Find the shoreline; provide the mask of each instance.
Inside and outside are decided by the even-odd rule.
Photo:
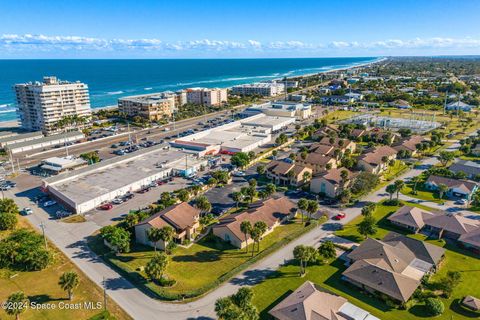
[[[387,60],[386,56],[381,58],[378,58],[373,61],[358,64],[346,67],[335,68],[333,69],[322,71],[295,76],[287,77],[287,79],[311,77],[312,76],[347,70],[354,68],[363,67],[377,63]],[[15,120],[6,120],[4,121],[0,120],[0,129],[9,128],[16,128],[20,127],[19,119]],[[112,109],[117,108],[117,105],[110,105],[108,106],[104,106],[93,108],[92,106],[92,113],[99,110]],[[282,80],[283,78],[279,77],[272,80]],[[231,87],[224,87],[230,89]]]

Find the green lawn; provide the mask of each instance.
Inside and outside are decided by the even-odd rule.
[[[437,192],[433,192],[427,189],[423,186],[423,183],[417,183],[416,194],[412,194],[413,188],[413,183],[410,182],[405,184],[404,188],[402,188],[401,193],[410,197],[414,198],[433,202],[437,203],[441,203],[445,201],[440,199],[439,200],[439,196]]]
[[[393,166],[389,166],[388,169],[384,172],[382,176],[384,180],[389,181],[393,180],[394,179],[405,171],[409,167],[403,161],[397,160],[396,160],[394,165]]]
[[[269,319],[267,312],[273,307],[307,280],[311,281],[347,298],[350,302],[368,311],[383,320],[406,320],[424,318],[429,318],[422,304],[415,305],[408,310],[401,310],[389,307],[382,301],[364,294],[354,287],[341,280],[341,273],[346,269],[341,260],[337,259],[325,265],[315,265],[309,266],[305,277],[299,277],[299,266],[294,263],[282,267],[265,281],[253,287],[254,293],[254,302],[261,313],[261,319]],[[442,262],[439,271],[431,279],[431,283],[435,284],[449,271],[461,271],[463,278],[461,284],[455,288],[450,299],[442,299],[445,306],[445,312],[435,319],[448,320],[480,318],[480,313],[476,314],[460,306],[459,302],[464,296],[469,295],[480,297],[480,259],[469,252],[461,249],[452,244],[447,244],[442,240],[428,239],[423,235],[407,235],[439,246],[443,246],[447,249],[445,258]],[[379,220],[377,233],[373,236],[380,239],[390,230],[406,233],[389,225],[385,218],[391,212],[395,211],[399,207],[379,205],[374,215]],[[350,239],[362,241],[364,239],[355,231],[355,225],[361,218],[353,221],[343,230],[335,234],[346,237]]]
[[[172,287],[161,287],[151,282],[147,281],[144,272],[140,270],[151,258],[154,252],[151,248],[143,246],[134,246],[131,253],[116,255],[107,252],[104,257],[111,263],[122,270],[124,274],[140,287],[154,293],[158,298],[170,300],[185,298],[194,298],[212,289],[235,274],[239,272],[257,259],[270,253],[305,232],[312,229],[316,224],[306,227],[297,220],[278,227],[260,242],[260,252],[256,252],[252,259],[251,244],[247,255],[245,249],[239,250],[213,236],[208,236],[188,248],[180,247],[176,248],[169,261],[166,274],[168,278],[177,281]],[[103,250],[106,248],[99,248],[101,241],[96,240],[91,247],[96,251]]]
[[[103,310],[90,310],[82,308],[74,310],[60,309],[59,303],[69,303],[66,292],[61,289],[58,284],[58,280],[62,273],[73,270],[78,273],[80,282],[79,286],[74,292],[72,303],[81,303],[90,301],[95,303],[103,301],[103,291],[96,285],[73,264],[67,257],[51,244],[48,244],[54,255],[54,262],[44,270],[31,272],[24,272],[0,269],[0,302],[6,301],[8,296],[14,292],[19,291],[23,291],[28,297],[31,302],[56,305],[58,307],[53,310],[37,310],[29,309],[19,317],[23,320],[34,319],[56,320],[65,319],[107,319],[111,320],[118,319],[131,319],[115,302],[109,299],[108,304],[109,313],[100,312]],[[18,227],[27,228],[31,228],[25,218],[21,217],[19,223]],[[13,317],[6,315],[3,308],[0,308],[0,319],[15,319]],[[4,231],[0,233],[0,239],[8,233]]]

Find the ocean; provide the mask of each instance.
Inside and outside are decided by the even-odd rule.
[[[228,87],[238,84],[249,83],[287,77],[323,72],[335,69],[344,68],[375,61],[377,57],[363,57],[361,58],[300,58],[278,59],[169,59],[147,60],[15,60],[0,60],[0,122],[16,120],[14,92],[12,88],[14,84],[32,81],[39,81],[45,76],[49,75],[56,76],[62,80],[79,81],[86,83],[89,87],[92,108],[98,108],[115,105],[119,97],[142,94],[193,87]]]

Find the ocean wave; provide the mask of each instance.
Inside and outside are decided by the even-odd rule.
[[[0,114],[7,113],[14,113],[17,111],[14,109],[10,109],[12,110],[0,110]]]
[[[106,95],[117,95],[122,94],[125,92],[123,91],[119,90],[121,91],[117,91],[107,92]]]
[[[8,103],[6,104],[0,104],[0,108],[7,108],[13,106],[13,104],[12,103]]]
[[[144,88],[144,90],[148,91],[154,89],[151,87],[148,87]]]

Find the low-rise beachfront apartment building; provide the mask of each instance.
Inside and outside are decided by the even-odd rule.
[[[187,97],[187,102],[193,104],[211,106],[219,106],[228,101],[227,89],[223,88],[189,88],[185,90]]]
[[[124,97],[118,100],[118,106],[119,112],[124,113],[130,117],[138,116],[151,121],[156,121],[171,117],[176,107],[176,99],[174,95],[162,92],[161,93],[157,93]]]
[[[29,131],[41,131],[46,134],[50,134],[62,130],[57,125],[58,121],[67,116],[76,116],[88,119],[91,115],[91,111],[88,87],[85,83],[75,82],[61,81],[53,77],[44,77],[43,82],[32,82],[20,84],[16,84],[14,87],[16,97],[17,109],[20,119],[22,128]]]
[[[195,172],[208,165],[208,161],[193,154],[170,148],[165,145],[161,145],[145,149],[120,157],[108,159],[92,165],[72,171],[47,178],[43,180],[42,189],[66,208],[71,211],[80,214],[87,212],[99,206],[103,203],[110,201],[129,192],[135,192],[158,180],[177,175],[184,176]]]
[[[269,97],[276,96],[285,93],[285,87],[283,83],[266,83],[260,82],[262,83],[245,84],[233,86],[231,89],[232,94],[237,95],[246,95],[244,96],[252,95],[256,95],[260,96]]]

